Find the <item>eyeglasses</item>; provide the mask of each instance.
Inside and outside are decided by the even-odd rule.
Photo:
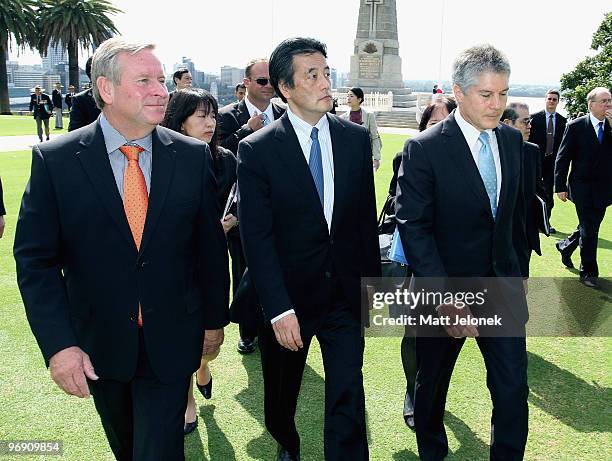
[[[517,119],[525,125],[527,125],[531,124],[531,119],[529,117],[525,117],[527,118]]]
[[[597,101],[592,101],[598,103],[607,104],[612,102],[612,99],[604,99]]]
[[[267,78],[256,78],[258,79],[254,79],[254,80],[257,84],[261,86],[265,86],[269,83],[269,79]],[[252,78],[251,80],[253,80]]]

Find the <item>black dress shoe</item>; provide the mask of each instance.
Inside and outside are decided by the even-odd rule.
[[[560,248],[560,243],[562,242],[556,242],[555,245],[556,249],[561,253],[561,260],[564,265],[569,269],[573,269],[574,267],[573,263],[571,259],[571,253],[566,250]]]
[[[549,229],[549,233],[551,234],[555,234],[557,232],[555,228],[551,226]]]
[[[197,374],[196,377],[196,385],[200,392],[204,397],[206,399],[211,399],[212,395],[212,386],[213,382],[212,375],[210,375],[210,379],[208,383],[204,385],[200,385],[197,380]]]
[[[198,418],[196,414],[196,418],[195,421],[186,423],[184,425],[184,435],[187,435],[193,432],[196,428],[198,424]]]
[[[586,286],[590,288],[599,288],[598,280],[598,276],[591,276],[585,275],[587,276],[582,276],[580,277],[580,281]]]
[[[249,354],[254,352],[257,342],[257,338],[252,339],[246,339],[240,338],[238,344],[237,349],[239,353],[244,354]]]
[[[295,454],[292,454],[283,447],[280,445],[278,445],[277,456],[276,460],[279,461],[301,461],[300,455],[299,453]]]
[[[414,414],[414,410],[412,402],[407,390],[405,397],[403,411],[403,415],[405,423],[411,430],[415,431]]]

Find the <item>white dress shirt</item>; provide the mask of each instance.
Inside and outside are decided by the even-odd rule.
[[[479,138],[481,131],[476,128],[464,119],[461,115],[459,108],[455,109],[455,119],[457,122],[471,151],[475,164],[478,169],[479,154],[482,144]],[[491,150],[493,154],[497,178],[497,204],[499,204],[500,190],[501,192],[502,176],[499,149],[495,133],[490,129],[485,131],[489,136]]]
[[[263,111],[260,110],[249,101],[248,96],[245,96],[244,100],[249,113],[250,117],[261,114]],[[267,107],[263,112],[268,118],[268,119],[271,124],[274,120],[274,114],[272,108],[272,103],[270,102]]]
[[[331,229],[334,201],[334,173],[333,152],[328,118],[324,114],[314,127],[318,128],[318,138],[321,149],[324,184],[324,214],[329,232]],[[300,118],[287,107],[287,113],[290,121],[295,131],[307,163],[309,163],[310,155],[310,151],[312,143],[311,134],[313,126]],[[272,324],[286,316],[295,313],[294,309],[289,309],[270,320]]]
[[[604,129],[605,127],[605,117],[601,120],[597,119],[590,111],[589,114],[590,120],[593,126],[596,136],[597,139],[598,137],[599,127],[599,123],[602,122],[604,122]]]

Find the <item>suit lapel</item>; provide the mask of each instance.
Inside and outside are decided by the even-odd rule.
[[[481,176],[470,149],[464,136],[455,119],[454,112],[443,121],[444,125],[442,129],[446,151],[459,169],[458,177],[463,177],[477,200],[488,212],[489,217],[493,220],[489,199]]]
[[[125,213],[122,200],[117,187],[106,149],[104,138],[99,122],[97,121],[89,127],[87,132],[80,142],[82,148],[76,154],[104,206],[117,226],[120,232],[136,251],[136,246]]]
[[[334,180],[334,202],[330,235],[333,235],[337,224],[341,219],[342,206],[345,202],[345,198],[349,182],[348,172],[352,160],[349,150],[342,143],[345,127],[334,117],[327,115],[329,123],[330,134],[332,146],[334,170],[333,174]],[[353,158],[359,158],[357,155]]]
[[[238,123],[239,121],[239,126],[241,126],[247,123],[250,117],[244,98],[237,106],[236,109],[236,116]]]
[[[152,133],[152,161],[151,182],[148,206],[140,252],[144,251],[154,231],[166,198],[174,171],[176,153],[172,146],[172,141],[168,135],[163,131],[156,128]]]
[[[501,178],[497,179],[502,181],[501,184],[500,195],[498,198],[498,203],[496,221],[499,221],[501,217],[500,215],[504,213],[507,207],[503,205],[507,199],[508,194],[511,181],[509,180],[511,176],[511,159],[509,156],[509,148],[506,144],[506,137],[499,127],[494,129],[494,132],[496,136],[500,160]],[[503,180],[504,176],[507,180]]]
[[[296,134],[290,122],[287,114],[285,113],[280,120],[276,127],[275,133],[275,137],[279,143],[277,149],[277,153],[280,161],[294,177],[296,186],[303,192],[309,201],[315,202],[323,220],[325,220],[323,209],[321,205],[314,181]]]

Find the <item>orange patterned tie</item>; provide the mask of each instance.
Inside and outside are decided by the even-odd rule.
[[[128,158],[128,164],[124,174],[124,208],[126,215],[137,249],[140,249],[148,205],[148,196],[146,184],[144,176],[138,162],[138,154],[145,150],[137,145],[133,145],[125,144],[118,149]],[[138,325],[142,327],[142,317],[140,304],[139,303],[138,321]]]

